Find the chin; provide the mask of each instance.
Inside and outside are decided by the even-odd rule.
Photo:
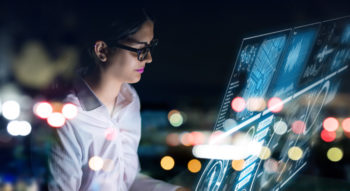
[[[127,81],[127,83],[131,84],[138,83],[141,79],[141,77],[137,77],[139,78],[135,78]]]

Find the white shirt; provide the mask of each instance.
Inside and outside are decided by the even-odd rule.
[[[48,187],[50,191],[60,190],[65,191],[116,191],[137,190],[148,191],[155,190],[163,191],[167,190],[172,191],[180,187],[140,174],[140,170],[139,159],[137,153],[138,146],[141,134],[141,126],[140,103],[138,95],[134,87],[127,83],[123,83],[117,98],[114,112],[110,116],[106,106],[102,104],[86,82],[82,78],[78,77],[74,82],[73,90],[65,98],[64,103],[72,103],[76,105],[78,109],[78,115],[74,118],[66,121],[65,125],[54,130],[57,141],[53,145],[50,150],[49,165],[50,178]],[[94,163],[96,170],[91,169],[89,165],[90,158],[95,156],[99,157],[103,160],[102,170],[100,160]]]

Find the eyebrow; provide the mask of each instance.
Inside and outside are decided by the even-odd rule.
[[[138,41],[132,38],[127,38],[126,40],[133,43],[140,44],[149,45],[149,43],[148,42],[144,42]],[[152,40],[155,38],[152,38],[151,43],[152,41]]]

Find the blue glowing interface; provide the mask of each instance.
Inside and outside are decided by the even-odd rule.
[[[206,190],[210,191],[223,190],[237,191],[242,190],[283,190],[286,186],[308,163],[308,157],[315,140],[310,138],[321,131],[323,117],[322,108],[334,98],[341,82],[341,76],[348,67],[350,59],[350,16],[331,20],[276,32],[243,39],[239,53],[229,82],[223,100],[214,129],[225,133],[232,137],[238,133],[248,134],[268,149],[270,156],[266,159],[260,156],[252,155],[244,159],[244,167],[239,170],[233,168],[232,160],[210,159],[199,177],[196,190],[201,191]],[[282,102],[283,110],[277,111],[269,108],[269,100],[274,97]],[[245,109],[238,111],[234,109],[233,100],[238,97],[245,101]],[[260,103],[261,98],[266,101]]]

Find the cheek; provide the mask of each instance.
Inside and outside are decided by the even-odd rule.
[[[131,77],[131,73],[135,73],[135,71],[134,70],[138,68],[138,63],[139,61],[133,55],[127,54],[116,54],[112,59],[112,61],[110,69],[112,70],[113,74],[123,78]]]

